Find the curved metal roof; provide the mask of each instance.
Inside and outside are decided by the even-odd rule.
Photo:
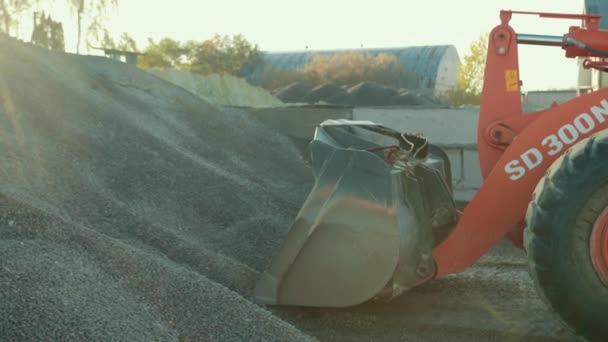
[[[345,52],[364,52],[374,56],[384,53],[385,54],[396,56],[397,60],[411,76],[412,72],[417,77],[404,79],[403,87],[414,88],[434,88],[441,62],[448,49],[456,49],[451,45],[440,45],[438,46],[425,46],[394,48],[343,50],[306,51],[292,52],[265,52],[263,55],[263,61],[278,69],[289,70],[297,70],[302,68],[311,60],[313,55],[330,55]],[[261,67],[254,69],[248,78],[255,79]]]

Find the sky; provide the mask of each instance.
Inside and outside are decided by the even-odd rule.
[[[499,23],[499,11],[503,9],[573,13],[583,13],[583,0],[434,0],[376,0],[372,1],[318,0],[220,0],[216,1],[194,0],[119,0],[119,7],[110,13],[108,24],[113,35],[118,38],[122,32],[127,32],[135,38],[140,48],[146,47],[148,37],[157,40],[167,36],[179,40],[205,40],[216,34],[242,34],[265,51],[284,51],[303,50],[307,46],[311,50],[398,47],[444,44],[453,44],[461,57],[468,52],[468,45],[482,34],[489,31]],[[524,84],[524,90],[560,89],[576,87],[577,67],[575,59],[565,59],[563,49],[552,47],[520,46],[520,74]],[[580,21],[568,20],[543,19],[533,16],[515,16],[511,23],[516,32],[521,33],[563,35],[570,25],[579,25]],[[67,49],[74,52],[76,24],[73,18],[63,6],[57,5],[53,8],[55,18],[64,21]]]

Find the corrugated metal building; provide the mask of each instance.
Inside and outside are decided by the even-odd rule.
[[[311,60],[314,55],[330,55],[345,52],[363,52],[375,56],[383,53],[389,55],[396,56],[397,60],[406,70],[401,87],[434,94],[438,96],[455,86],[457,82],[457,72],[459,64],[459,58],[456,48],[452,45],[441,45],[439,46],[426,46],[395,48],[344,50],[306,51],[292,52],[264,52],[264,61],[275,68],[285,70],[297,70],[302,68]],[[257,75],[262,69],[262,64],[258,68],[254,68],[247,78],[255,81]]]

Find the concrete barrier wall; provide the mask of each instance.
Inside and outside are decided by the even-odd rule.
[[[479,112],[479,108],[463,109],[445,109],[430,108],[430,109],[410,107],[380,107],[376,108],[358,107],[353,109],[353,118],[356,120],[368,120],[380,123],[384,125],[404,132],[415,133],[421,133],[428,137],[431,142],[435,144],[439,144],[476,145],[477,123]]]
[[[438,145],[446,151],[450,160],[455,191],[455,199],[460,200],[470,200],[482,183],[477,150],[476,137],[478,109],[417,109],[404,107],[378,108],[356,108],[327,106],[296,106],[292,107],[250,109],[251,113],[263,122],[300,142],[303,151],[313,137],[316,125],[328,119],[344,119],[367,120],[382,124],[395,130],[412,133],[421,133],[428,137],[431,143]]]

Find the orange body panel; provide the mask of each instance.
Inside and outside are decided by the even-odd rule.
[[[490,173],[486,178],[483,185],[466,208],[457,226],[449,237],[435,249],[433,254],[438,267],[437,276],[463,271],[480,258],[487,250],[513,229],[522,225],[527,207],[535,187],[553,161],[566,151],[568,147],[598,131],[608,128],[608,93],[607,89],[579,97],[547,111],[528,126],[504,152]],[[517,167],[523,167],[525,172],[520,178],[512,180],[521,173],[507,173],[506,168],[518,161]],[[571,130],[578,126],[583,127],[583,132]],[[531,169],[526,165],[526,161],[530,161]],[[589,118],[593,119],[593,124],[589,123]]]
[[[508,235],[517,245],[521,245],[525,213],[535,187],[550,165],[573,144],[597,132],[608,128],[608,88],[579,97],[536,113],[522,113],[516,32],[508,25],[513,12],[502,11],[501,17],[502,24],[493,29],[489,37],[488,51],[478,130],[478,147],[481,167],[484,183],[467,207],[452,234],[434,250],[433,254],[437,267],[436,277],[463,271],[475,262],[502,238]],[[587,36],[591,37],[595,43],[601,34],[608,43],[608,31],[601,31],[594,28],[590,30],[576,30],[579,40]],[[589,56],[586,51],[564,45],[567,54]]]

